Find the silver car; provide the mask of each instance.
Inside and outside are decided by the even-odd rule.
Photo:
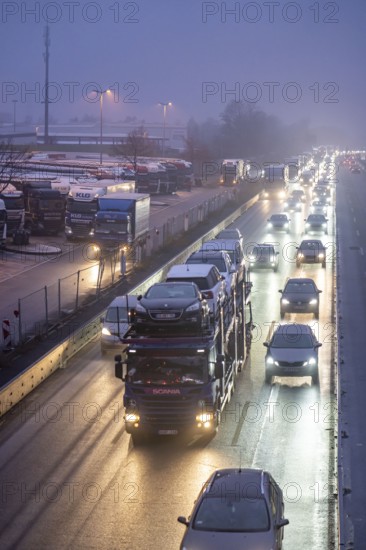
[[[318,348],[323,345],[318,342],[310,326],[298,323],[278,325],[276,329],[274,322],[270,329],[269,338],[263,344],[267,349],[265,360],[265,382],[269,385],[272,381],[273,376],[286,377],[297,377],[310,376],[314,384],[319,384],[318,357]]]

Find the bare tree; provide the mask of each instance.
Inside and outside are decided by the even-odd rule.
[[[24,161],[28,160],[29,156],[29,147],[24,147],[14,146],[11,139],[7,139],[9,140],[0,142],[0,192],[5,191],[7,187],[11,184],[14,179],[19,178],[20,174],[22,173],[21,166]]]
[[[140,126],[129,133],[125,142],[123,142],[115,148],[116,155],[122,158],[133,165],[133,168],[136,172],[139,157],[146,156],[153,156],[156,152],[156,147],[152,140],[149,138],[147,133],[143,126]]]

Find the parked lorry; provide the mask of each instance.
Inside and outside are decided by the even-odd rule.
[[[232,294],[233,304],[226,304],[220,307],[206,330],[191,332],[179,330],[164,333],[151,331],[151,322],[148,330],[144,331],[140,324],[138,332],[133,325],[121,342],[125,347],[122,354],[115,357],[115,376],[125,382],[124,398],[126,432],[131,434],[133,441],[137,444],[150,435],[181,435],[185,433],[212,437],[217,431],[225,406],[229,401],[233,394],[238,374],[242,369],[250,348],[247,344],[246,336],[249,324],[251,327],[250,286],[245,286],[245,291]],[[232,314],[227,317],[223,308],[232,308]]]
[[[86,185],[72,185],[66,202],[65,223],[65,232],[67,240],[93,238],[94,232],[95,215],[98,209],[98,201],[99,197],[122,191],[126,192],[135,186],[134,182],[128,181],[114,182],[110,180],[96,180],[94,184],[90,183]]]
[[[136,188],[139,193],[160,194],[169,194],[174,193],[177,189],[177,184],[170,171],[161,163],[157,162],[151,163],[152,162],[146,164],[137,166],[136,179]],[[174,172],[177,169],[173,166]]]
[[[7,189],[0,194],[0,199],[4,202],[7,214],[7,236],[13,236],[16,231],[24,229],[25,215],[25,202],[24,195],[22,191],[10,190]]]
[[[146,194],[134,193],[112,193],[114,194],[101,196],[98,199],[97,211],[95,215],[94,242],[102,249],[114,249],[124,247],[131,247],[138,240],[147,236],[149,229],[150,205],[150,196]]]
[[[65,206],[65,199],[59,190],[52,188],[50,181],[28,181],[22,185],[25,203],[25,218],[24,225],[31,233],[56,234],[60,231],[64,224]]]

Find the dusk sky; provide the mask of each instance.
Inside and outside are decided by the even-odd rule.
[[[99,116],[99,107],[92,90],[96,85],[103,90],[111,86],[114,91],[113,96],[105,96],[104,107],[105,119],[118,121],[132,115],[151,123],[162,119],[162,109],[157,102],[173,102],[167,113],[167,123],[185,123],[191,116],[200,122],[209,117],[217,118],[232,99],[249,101],[266,112],[276,114],[285,124],[307,120],[312,127],[325,126],[340,128],[353,145],[366,145],[366,87],[365,64],[366,42],[366,1],[361,0],[277,2],[273,1],[235,2],[202,2],[195,0],[139,0],[135,2],[107,1],[103,3],[93,2],[2,2],[0,43],[2,52],[1,68],[2,94],[1,113],[12,113],[15,99],[19,122],[29,114],[36,124],[43,116],[44,61],[44,29],[48,22],[50,31],[50,97],[56,100],[50,107],[50,116],[60,122],[66,122],[77,115],[80,119],[85,114]]]

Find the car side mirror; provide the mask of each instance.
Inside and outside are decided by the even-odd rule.
[[[317,289],[319,290],[316,292],[321,293],[322,293],[322,290]]]
[[[281,289],[277,291],[282,294],[283,292],[283,290]]]
[[[279,255],[280,253],[278,251],[274,254]]]
[[[315,348],[318,348],[322,346],[322,343],[318,342],[319,343],[315,344]]]
[[[287,525],[289,525],[289,520],[284,518],[280,520],[276,523],[276,528],[279,529]]]
[[[123,366],[122,359],[121,355],[116,355],[114,359],[115,359],[115,377],[120,379],[123,381],[125,381],[125,377],[123,375]]]
[[[189,525],[189,521],[183,516],[179,516],[177,519],[178,522],[183,524],[188,527]]]
[[[139,301],[141,300],[143,296],[141,295],[142,294],[138,295],[136,299]]]
[[[269,343],[267,342],[263,342],[263,346],[267,347],[268,348],[269,347]]]

